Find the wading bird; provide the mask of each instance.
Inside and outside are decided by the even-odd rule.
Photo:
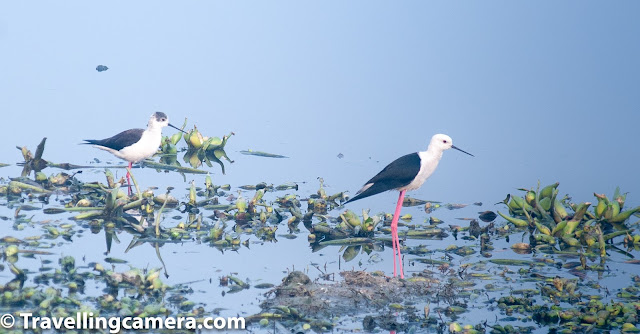
[[[396,253],[398,258],[400,271],[400,277],[404,278],[399,240],[397,228],[397,224],[406,190],[414,190],[420,188],[425,181],[433,174],[445,150],[452,148],[472,156],[473,155],[458,148],[452,144],[452,139],[448,136],[444,134],[436,134],[432,138],[426,151],[419,152],[408,154],[399,158],[392,162],[376,175],[367,182],[357,193],[354,197],[348,200],[345,204],[383,192],[394,189],[400,191],[399,197],[391,225],[392,241],[392,245],[394,257],[394,277],[397,277],[396,264]]]
[[[161,144],[162,132],[162,128],[169,126],[174,128],[184,133],[184,131],[169,123],[167,115],[161,112],[156,112],[149,118],[147,129],[132,129],[126,130],[109,138],[98,140],[85,140],[85,144],[91,144],[98,148],[109,152],[119,158],[129,162],[129,170],[134,162],[136,163],[152,156],[156,153]],[[126,176],[129,187],[129,194],[132,193],[130,185],[130,175],[128,170]]]

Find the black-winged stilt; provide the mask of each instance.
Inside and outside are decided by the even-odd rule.
[[[404,279],[400,248],[397,228],[397,224],[401,209],[404,197],[406,191],[418,189],[434,172],[445,150],[452,148],[472,156],[473,155],[458,148],[452,144],[452,139],[448,136],[444,134],[436,134],[432,138],[426,151],[419,152],[408,154],[397,159],[389,164],[380,172],[368,181],[357,193],[354,197],[348,200],[345,204],[360,199],[365,198],[386,191],[394,189],[400,191],[399,197],[391,225],[392,239],[392,244],[394,256],[394,277],[397,277],[396,264],[396,253],[399,260],[400,273],[400,277]]]
[[[154,155],[161,144],[162,132],[163,127],[170,126],[180,131],[184,131],[169,123],[167,115],[161,112],[156,112],[149,118],[147,129],[132,129],[126,130],[109,138],[98,140],[87,139],[84,144],[91,144],[98,148],[109,152],[119,158],[129,162],[129,167],[131,170],[133,162],[139,162]],[[127,180],[130,185],[130,175],[127,171]],[[131,189],[129,186],[129,194],[131,194]]]

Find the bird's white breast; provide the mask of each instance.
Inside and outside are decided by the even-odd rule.
[[[131,162],[139,162],[154,155],[157,151],[161,143],[161,133],[160,129],[154,130],[145,130],[142,135],[139,141],[134,144],[119,151],[118,154],[114,153],[118,157]]]
[[[418,152],[420,157],[421,163],[420,169],[414,180],[406,186],[398,189],[399,191],[406,190],[414,190],[420,188],[427,179],[432,175],[436,168],[442,156],[442,152],[439,154],[433,154],[428,151]]]

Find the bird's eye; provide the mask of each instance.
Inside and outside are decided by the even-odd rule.
[[[444,142],[446,145],[447,141],[448,140],[443,140],[443,144]]]

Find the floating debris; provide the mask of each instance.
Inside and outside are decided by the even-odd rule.
[[[265,319],[277,319],[287,327],[293,327],[299,324],[309,324],[309,328],[321,331],[328,331],[335,326],[333,322],[323,319],[330,319],[336,314],[345,314],[353,312],[354,305],[359,305],[360,312],[376,312],[376,317],[369,320],[370,327],[380,327],[384,329],[404,330],[410,327],[405,323],[398,322],[389,318],[395,312],[409,312],[406,305],[432,294],[431,285],[437,284],[437,280],[425,278],[421,279],[408,279],[399,284],[399,279],[394,279],[361,271],[346,271],[339,273],[344,280],[331,285],[312,282],[306,274],[298,271],[293,271],[284,278],[282,284],[269,291],[267,295],[272,297],[261,304],[262,312],[245,318],[247,322],[259,322]]]
[[[430,205],[434,204],[438,204],[441,202],[433,201],[427,201],[406,196],[403,201],[403,206],[406,207],[416,206],[420,205],[424,205],[429,203]]]
[[[485,211],[479,213],[479,219],[483,221],[484,222],[490,222],[494,220],[498,216],[492,211]]]
[[[275,158],[289,158],[286,156],[275,154],[260,151],[256,151],[249,149],[247,150],[240,151],[240,153],[246,155],[250,155],[262,157]]]

